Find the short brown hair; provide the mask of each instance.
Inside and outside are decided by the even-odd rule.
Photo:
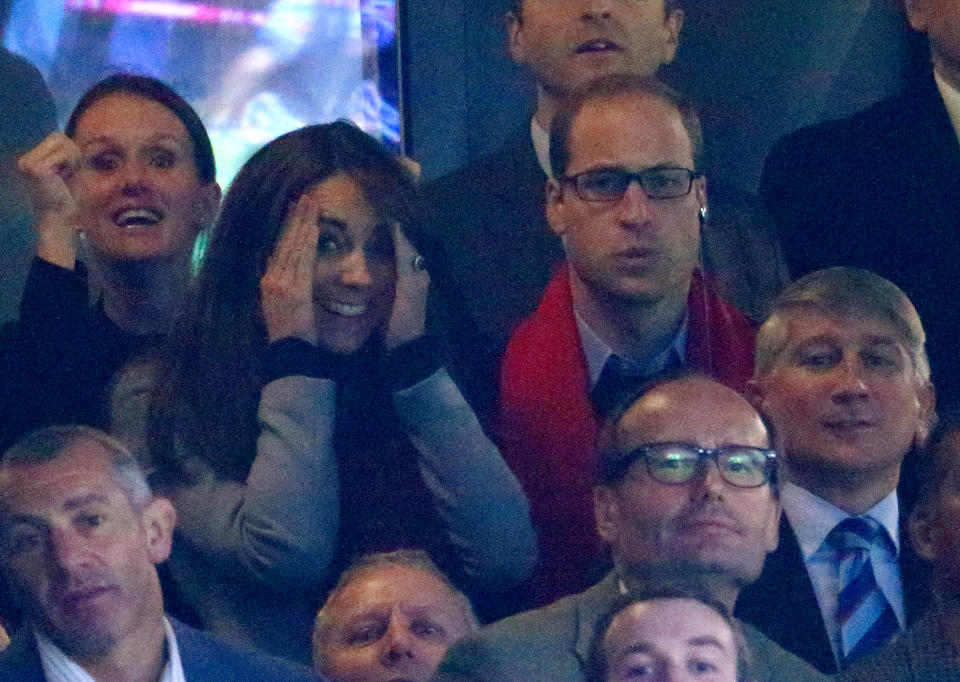
[[[578,90],[562,101],[558,110],[551,122],[549,154],[551,170],[555,178],[560,178],[565,174],[569,160],[569,135],[574,119],[588,103],[617,99],[632,95],[652,98],[662,102],[677,112],[690,139],[695,171],[701,166],[704,153],[702,132],[699,117],[694,106],[677,91],[652,77],[629,74],[614,74],[599,79]]]

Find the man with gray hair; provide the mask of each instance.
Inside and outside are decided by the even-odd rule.
[[[365,555],[352,564],[341,576],[317,616],[313,637],[314,668],[333,682],[376,682],[401,678],[410,682],[428,682],[450,644],[477,629],[478,625],[469,599],[448,580],[423,550],[399,550],[391,552]]]
[[[748,390],[756,407],[774,424],[782,451],[782,515],[780,547],[769,557],[759,580],[742,592],[736,614],[824,672],[834,673],[873,651],[901,631],[924,604],[920,564],[901,527],[903,504],[897,493],[903,459],[924,441],[933,417],[935,398],[924,345],[925,337],[919,317],[906,295],[890,281],[862,269],[839,267],[812,272],[783,290],[757,337],[756,370]]]
[[[121,443],[101,432],[85,426],[52,426],[33,432],[14,444],[0,460],[0,568],[27,620],[0,658],[0,679],[21,682],[107,681],[128,682],[220,682],[256,679],[262,682],[301,681],[316,679],[295,666],[236,649],[165,617],[156,565],[169,556],[176,516],[170,501],[153,496],[135,459]]]

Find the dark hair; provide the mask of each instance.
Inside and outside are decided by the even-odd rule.
[[[116,94],[127,94],[156,102],[170,111],[183,123],[192,142],[194,159],[199,179],[204,184],[214,182],[216,178],[214,154],[209,137],[202,121],[192,106],[169,86],[161,81],[148,76],[122,73],[108,76],[95,84],[82,96],[70,116],[65,128],[66,135],[72,138],[80,118],[91,106],[104,97]]]
[[[701,127],[698,115],[693,105],[678,92],[652,77],[629,74],[614,74],[599,79],[578,90],[562,101],[551,123],[549,153],[551,169],[554,177],[559,178],[565,174],[569,160],[569,135],[574,119],[588,103],[605,100],[612,100],[633,95],[655,98],[669,106],[677,112],[690,139],[695,170],[700,168],[704,152]]]
[[[172,349],[166,379],[158,383],[150,437],[156,464],[161,470],[176,458],[173,435],[200,457],[220,453],[207,462],[218,472],[238,479],[245,476],[254,458],[258,431],[256,413],[260,393],[267,380],[260,360],[268,341],[261,315],[259,283],[266,271],[267,261],[281,235],[288,209],[313,185],[342,172],[360,184],[365,198],[380,215],[403,225],[411,222],[417,197],[414,180],[396,156],[350,122],[339,122],[309,126],[284,134],[256,152],[240,170],[229,189],[212,232],[212,238],[183,319],[177,345]]]
[[[948,476],[960,456],[960,450],[954,440],[960,433],[960,405],[952,405],[938,415],[938,419],[923,447],[915,453],[915,467],[912,473],[915,477],[916,490],[915,509],[928,514],[934,505],[943,485],[948,481]]]
[[[614,602],[612,606],[597,622],[594,628],[587,665],[587,682],[604,682],[608,673],[606,653],[604,649],[605,637],[614,619],[622,612],[635,604],[658,600],[693,600],[705,605],[719,615],[731,629],[736,650],[738,675],[742,673],[749,656],[744,639],[739,627],[726,606],[711,595],[709,591],[697,582],[676,578],[652,584],[620,595]]]

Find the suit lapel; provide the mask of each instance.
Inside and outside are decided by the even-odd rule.
[[[835,673],[837,668],[815,594],[805,566],[797,539],[784,514],[780,524],[780,542],[776,551],[768,555],[760,578],[742,590],[737,603],[736,615],[754,626],[780,645],[824,672]]]
[[[596,626],[598,622],[609,610],[620,595],[619,580],[615,573],[611,571],[604,579],[584,592],[577,607],[576,618],[576,639],[574,645],[575,652],[585,671],[589,658],[590,650]]]
[[[25,625],[11,641],[7,649],[0,654],[0,679],[21,682],[44,682],[45,678],[39,654],[36,647],[36,642],[30,627]]]

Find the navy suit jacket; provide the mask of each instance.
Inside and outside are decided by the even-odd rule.
[[[776,551],[768,555],[761,576],[754,582],[741,590],[734,614],[740,619],[753,625],[778,644],[826,674],[836,674],[838,670],[811,580],[807,572],[797,538],[785,515],[781,515],[780,540]],[[901,532],[900,564],[906,614],[908,626],[922,613],[928,602],[927,573],[926,565],[913,549],[905,533]],[[905,528],[905,521],[902,517],[901,528]]]
[[[802,129],[780,140],[767,157],[759,194],[779,230],[783,252],[792,275],[797,276],[831,265],[850,265],[874,271],[899,285],[913,301],[925,326],[933,377],[942,404],[960,399],[960,309],[954,287],[960,275],[960,145],[931,74],[912,83],[903,93],[847,118]]]
[[[249,650],[242,650],[171,619],[175,631],[186,682],[317,682],[318,678],[313,675],[305,668]],[[29,627],[24,627],[13,639],[7,649],[0,654],[0,680],[22,682],[46,682],[33,634]]]

